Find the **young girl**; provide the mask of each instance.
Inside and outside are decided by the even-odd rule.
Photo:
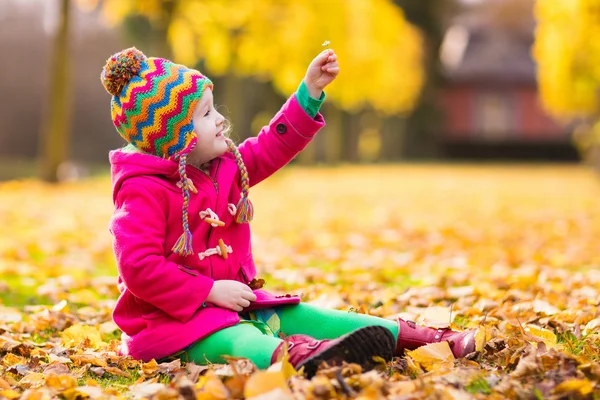
[[[117,131],[129,144],[124,148],[110,153],[115,211],[110,224],[119,274],[118,285],[121,293],[113,313],[114,321],[123,330],[121,352],[146,361],[177,355],[186,361],[220,363],[223,355],[249,358],[261,369],[276,361],[286,340],[291,363],[312,376],[322,361],[337,363],[343,360],[371,368],[374,355],[388,360],[427,343],[448,340],[455,357],[461,357],[474,350],[474,333],[419,327],[409,321],[391,321],[370,316],[320,308],[301,303],[296,295],[275,296],[261,289],[254,290],[249,286],[256,274],[252,254],[249,223],[254,215],[248,190],[290,162],[325,124],[319,109],[325,97],[323,90],[340,73],[337,57],[333,50],[325,50],[313,59],[297,91],[259,134],[236,147],[228,138],[228,123],[214,107],[211,81],[199,72],[160,58],[147,57],[137,49],[131,47],[108,58],[101,75],[102,84],[111,95],[111,116]]]

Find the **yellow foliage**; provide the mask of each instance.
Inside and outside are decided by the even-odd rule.
[[[423,85],[422,38],[417,29],[406,21],[402,11],[389,0],[332,0],[328,1],[312,0],[301,1],[289,0],[188,0],[175,2],[173,14],[168,21],[168,38],[176,61],[191,66],[202,60],[209,76],[219,76],[229,73],[271,80],[276,89],[286,95],[294,91],[304,75],[305,69],[314,56],[325,48],[321,45],[328,41],[338,55],[342,71],[336,81],[327,91],[329,98],[343,109],[354,110],[369,105],[384,113],[407,112],[413,107]],[[108,21],[117,24],[130,14],[135,12],[156,20],[165,17],[159,0],[106,0],[103,4],[103,13]]]
[[[595,39],[600,33],[600,0],[537,0],[535,11],[538,22],[534,54],[539,66],[538,73],[542,102],[547,109],[558,116],[571,117],[594,114],[598,109],[598,92],[600,85],[600,44]]]

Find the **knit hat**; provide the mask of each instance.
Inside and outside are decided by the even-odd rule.
[[[189,191],[197,192],[192,182],[185,173],[187,156],[197,143],[197,136],[193,128],[192,116],[196,105],[207,88],[213,89],[213,83],[198,71],[162,58],[147,57],[133,46],[114,54],[107,61],[101,74],[102,84],[111,95],[111,115],[113,123],[120,135],[128,142],[140,150],[147,153],[179,162],[180,185],[183,193],[183,233],[172,249],[182,255],[193,254],[191,233],[188,224]],[[248,199],[248,189],[247,172],[237,148],[228,139],[228,146],[235,156],[241,172],[242,186],[242,195],[238,206],[236,222],[241,223],[252,221],[252,206]]]

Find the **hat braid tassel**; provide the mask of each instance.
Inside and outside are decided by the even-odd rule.
[[[180,156],[179,171],[181,178],[181,185],[183,193],[182,222],[184,232],[182,234],[172,249],[175,252],[183,256],[185,256],[193,254],[192,239],[192,235],[189,229],[188,220],[189,191],[190,189],[185,170],[187,155],[185,154]]]
[[[253,205],[252,204],[248,197],[249,189],[249,180],[248,173],[239,151],[231,140],[227,140],[227,144],[230,150],[235,156],[237,166],[240,171],[241,185],[241,197],[237,205],[237,214],[234,220],[238,223],[248,223],[252,221],[254,213]]]

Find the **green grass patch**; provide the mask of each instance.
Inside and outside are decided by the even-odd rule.
[[[469,383],[465,388],[466,391],[472,394],[483,394],[487,395],[491,394],[491,388],[486,380],[482,377],[478,377]]]
[[[130,376],[130,377],[115,375],[106,372],[101,376],[89,371],[82,377],[78,379],[78,385],[82,386],[87,384],[88,379],[91,379],[97,382],[101,387],[105,388],[109,387],[117,390],[120,392],[124,392],[140,378],[141,374],[139,369],[129,369],[125,370]]]
[[[566,348],[574,355],[579,355],[584,350],[585,342],[585,335],[578,339],[572,332],[568,331],[563,333],[557,333],[557,343],[566,345]]]
[[[21,308],[27,305],[52,304],[47,297],[36,294],[36,287],[39,286],[39,282],[35,282],[30,278],[26,278],[18,276],[10,276],[3,277],[3,281],[8,284],[8,291],[0,292],[0,303],[6,306]]]

